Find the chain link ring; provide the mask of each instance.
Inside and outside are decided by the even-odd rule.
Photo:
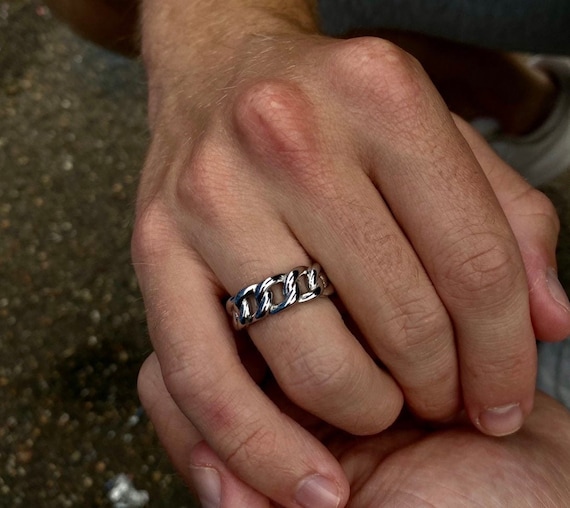
[[[304,303],[318,297],[330,295],[335,291],[319,264],[315,263],[308,267],[299,266],[287,273],[269,277],[257,284],[253,284],[243,288],[234,296],[228,299],[226,303],[226,309],[232,318],[234,327],[238,330],[242,329],[268,316],[276,314],[298,303]]]

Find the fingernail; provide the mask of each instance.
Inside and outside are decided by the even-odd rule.
[[[556,270],[553,268],[547,268],[547,275],[546,279],[548,288],[554,300],[568,311],[570,311],[570,301],[567,295],[558,278]]]
[[[300,484],[296,493],[295,500],[304,508],[338,508],[340,501],[339,489],[335,483],[320,475],[313,475],[303,480]]]
[[[490,435],[498,437],[508,435],[517,431],[522,425],[524,420],[520,405],[517,403],[487,409],[479,415],[478,423],[484,432]]]
[[[219,474],[214,468],[208,467],[195,467],[191,467],[192,480],[201,504],[201,508],[219,508],[221,505],[221,482]]]

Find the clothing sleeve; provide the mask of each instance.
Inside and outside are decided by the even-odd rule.
[[[319,7],[322,31],[333,36],[342,36],[356,33],[371,32],[380,28],[401,29],[495,49],[536,53],[570,55],[570,1],[566,0],[319,0]]]

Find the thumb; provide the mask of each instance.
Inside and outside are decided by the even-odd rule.
[[[268,499],[236,477],[216,454],[204,441],[196,429],[180,410],[168,392],[163,382],[159,362],[154,352],[144,363],[139,374],[138,385],[140,399],[148,415],[155,427],[158,437],[169,455],[172,462],[184,481],[197,495],[203,507],[238,508],[268,508],[270,504]]]
[[[570,334],[570,302],[557,276],[556,247],[559,230],[559,220],[554,206],[545,195],[531,186],[515,171],[503,161],[499,157],[479,134],[468,124],[455,116],[458,127],[467,141],[488,179],[516,237],[523,260],[528,281],[530,310],[535,336],[540,340],[553,342],[562,340]]]

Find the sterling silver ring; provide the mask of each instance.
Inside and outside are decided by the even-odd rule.
[[[315,263],[308,267],[298,267],[285,274],[281,274],[269,277],[257,284],[253,284],[243,288],[234,296],[228,299],[226,303],[226,309],[232,318],[234,327],[238,330],[242,329],[268,316],[276,314],[298,303],[307,302],[318,297],[330,295],[335,291],[319,264]]]

